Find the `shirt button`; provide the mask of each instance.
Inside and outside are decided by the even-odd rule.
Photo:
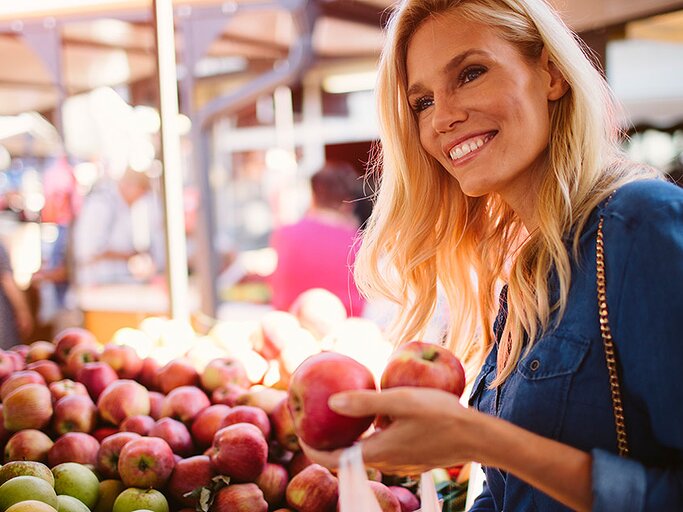
[[[538,359],[534,359],[536,360],[531,361],[530,365],[530,369],[533,371],[535,371],[539,369],[540,365],[540,361]]]

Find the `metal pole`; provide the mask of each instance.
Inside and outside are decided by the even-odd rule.
[[[153,0],[160,106],[160,115],[161,153],[163,168],[162,176],[163,200],[166,242],[166,268],[169,292],[169,314],[174,319],[189,321],[188,284],[187,252],[183,211],[182,172],[181,173],[180,137],[178,131],[178,93],[174,31],[173,6],[171,0]]]

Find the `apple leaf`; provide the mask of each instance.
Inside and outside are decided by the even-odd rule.
[[[185,497],[189,497],[197,499],[197,504],[196,511],[201,512],[208,512],[214,500],[215,494],[221,489],[229,485],[230,481],[229,477],[223,475],[219,475],[212,478],[212,483],[207,486],[199,487],[183,495]]]

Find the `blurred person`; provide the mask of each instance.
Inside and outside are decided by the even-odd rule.
[[[9,256],[4,245],[0,243],[0,349],[7,349],[21,342],[29,336],[33,328],[33,321],[28,302],[24,294],[15,281]]]
[[[358,196],[358,175],[350,164],[339,162],[329,162],[312,176],[310,182],[312,195],[310,207],[302,219],[293,224],[285,225],[274,230],[270,239],[270,246],[277,252],[277,266],[269,279],[272,295],[271,302],[274,309],[287,310],[301,293],[312,288],[323,288],[335,294],[343,303],[349,316],[360,316],[364,303],[355,285],[353,274],[355,255],[354,242],[358,234],[358,220],[354,214],[352,201]]]
[[[161,243],[159,236],[161,229],[157,229],[159,220],[149,196],[151,185],[149,177],[143,172],[127,169],[118,181],[104,180],[97,184],[85,198],[80,212],[74,226],[73,247],[76,281],[79,286],[137,282],[151,276],[159,266],[163,252],[160,248]],[[134,229],[147,231],[148,239],[147,247],[138,247],[135,237]],[[135,204],[142,204],[145,208],[138,211],[147,218],[132,219]],[[140,274],[133,271],[135,263],[141,264],[142,270]]]

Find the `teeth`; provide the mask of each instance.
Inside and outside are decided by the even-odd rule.
[[[451,149],[449,153],[451,158],[456,160],[483,146],[491,138],[488,134],[487,136],[468,141],[465,142]]]

